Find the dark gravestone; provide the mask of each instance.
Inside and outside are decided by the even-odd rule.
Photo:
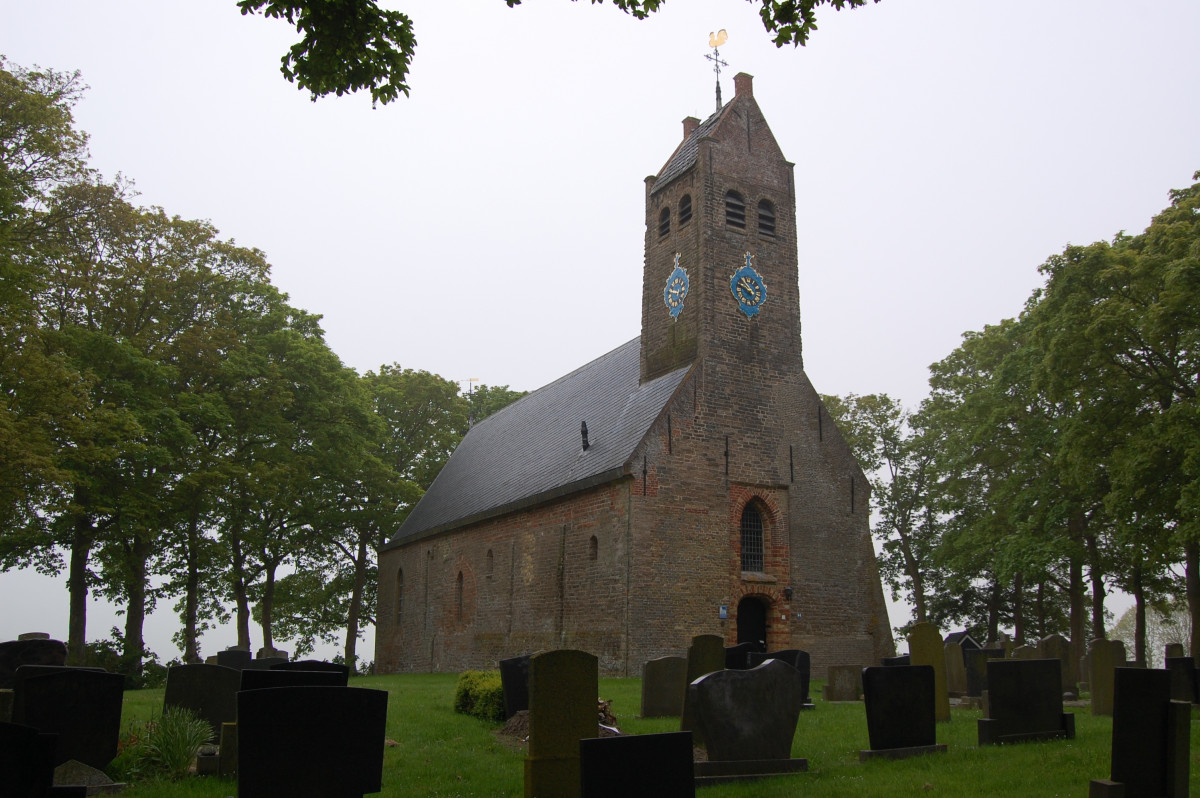
[[[215,740],[219,740],[221,723],[236,721],[236,693],[240,689],[241,671],[217,665],[199,664],[173,666],[168,669],[164,701],[164,708],[175,706],[188,709],[211,725]]]
[[[687,684],[686,679],[686,661],[683,657],[669,656],[647,661],[643,667],[641,690],[641,716],[645,718],[656,717],[680,717],[682,713],[684,696]]]
[[[580,740],[598,737],[597,695],[598,691],[598,658],[588,652],[565,649],[538,653],[530,658],[530,697],[528,746],[524,772],[524,795],[551,798],[578,798],[581,787]]]
[[[710,761],[789,759],[802,699],[802,679],[796,669],[777,660],[770,660],[751,670],[721,670],[702,677],[689,685],[689,702],[694,706],[697,722],[695,731],[705,744]]]
[[[66,660],[67,650],[63,642],[55,640],[34,639],[0,642],[0,689],[11,689],[14,685],[15,672],[18,667],[32,665],[63,666]]]
[[[263,689],[314,686],[347,687],[346,673],[323,671],[254,669],[246,669],[240,672],[240,691]]]
[[[381,791],[387,704],[387,691],[345,687],[304,686],[242,691],[238,693],[237,772],[239,798],[360,798],[365,794]]]
[[[919,754],[945,751],[947,747],[936,744],[936,676],[934,667],[929,665],[870,667],[863,669],[862,679],[870,745],[870,750],[860,751],[860,762],[878,756],[897,758]]]
[[[1077,662],[1072,653],[1072,647],[1069,641],[1060,634],[1051,634],[1039,640],[1037,646],[1039,659],[1056,659],[1060,661],[1060,668],[1063,687],[1064,691],[1075,693],[1078,688]]]
[[[811,659],[808,652],[797,649],[791,649],[765,653],[758,652],[749,654],[749,665],[752,669],[769,659],[776,659],[791,665],[799,671],[802,677],[802,683],[803,695],[801,709],[811,709],[815,708],[810,696]]]
[[[277,666],[288,662],[287,658],[275,657],[262,657],[249,660],[242,666],[244,670],[268,670]]]
[[[724,639],[717,635],[700,635],[693,637],[687,653],[687,684],[690,685],[701,677],[713,672],[724,670],[725,658]],[[681,716],[680,731],[695,730],[697,721],[691,703],[691,689],[685,691],[683,712]],[[697,744],[702,745],[702,738],[697,738]]]
[[[988,689],[987,680],[987,660],[994,658],[1002,658],[1005,650],[997,648],[982,648],[980,649],[964,649],[967,687],[967,696],[975,698],[981,697],[983,691]]]
[[[341,673],[345,675],[347,685],[351,672],[349,666],[341,663],[336,663],[318,660],[299,660],[295,661],[289,661],[272,665],[270,670],[290,670],[323,671]]]
[[[696,793],[693,765],[693,740],[690,732],[630,735],[580,740],[582,798],[618,798],[644,796],[656,798],[694,798]]]
[[[885,667],[908,666],[912,664],[909,655],[901,655],[899,656],[881,658],[881,665]]]
[[[41,668],[33,666],[18,668],[14,690],[13,721],[37,728],[40,732],[57,734],[58,738],[54,760],[55,766],[73,758],[98,769],[104,769],[116,755],[119,737],[124,681],[123,675],[82,668]],[[24,676],[26,671],[34,671],[38,675]]]
[[[518,712],[529,709],[529,664],[531,655],[524,655],[499,661],[499,667],[504,698],[505,718],[510,718]]]
[[[1171,700],[1171,677],[1169,671],[1118,667],[1114,671],[1114,681],[1111,780],[1092,781],[1090,795],[1102,798],[1186,798],[1189,789],[1190,705]]]
[[[987,661],[988,679],[988,717],[977,720],[979,745],[1057,738],[1074,739],[1074,715],[1063,712],[1061,665],[1057,659],[1013,659]]]
[[[1196,686],[1197,672],[1193,657],[1166,657],[1166,668],[1171,674],[1171,700],[1183,701],[1190,703],[1197,703]]]
[[[217,652],[217,665],[234,668],[240,670],[246,667],[252,660],[250,651],[242,649],[232,648]]]
[[[41,798],[51,786],[53,780],[54,766],[53,760],[56,743],[56,735],[41,733],[38,729],[26,725],[0,722],[0,796],[7,798]]]
[[[748,658],[751,653],[761,652],[763,649],[758,643],[744,642],[731,647],[725,647],[725,657],[724,668],[731,669],[745,670],[751,668]]]

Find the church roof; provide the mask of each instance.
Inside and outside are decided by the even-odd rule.
[[[473,425],[388,546],[520,509],[624,476],[631,455],[687,373],[687,366],[640,385],[640,338],[634,339]],[[590,448],[582,449],[581,426],[587,423]]]
[[[726,109],[732,104],[731,100],[697,127],[680,145],[660,171],[651,190],[652,194],[664,188],[694,165],[699,157],[699,141],[710,134],[716,127]]]

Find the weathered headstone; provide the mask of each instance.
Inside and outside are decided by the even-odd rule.
[[[23,666],[17,670],[14,688],[13,722],[37,728],[40,732],[58,734],[54,765],[73,759],[99,769],[106,767],[116,755],[119,737],[124,683],[123,675],[84,668]],[[37,674],[26,677],[25,673]]]
[[[276,649],[272,647],[263,647],[258,650],[255,655],[255,659],[268,659],[289,661],[289,652]]]
[[[1078,681],[1077,666],[1070,642],[1060,634],[1053,634],[1042,638],[1037,644],[1039,659],[1060,659],[1060,669],[1064,691],[1076,692],[1078,688]]]
[[[693,638],[687,653],[687,684],[689,685],[702,676],[715,671],[724,670],[725,662],[725,652],[724,639],[716,635],[700,635]],[[683,712],[681,716],[681,732],[694,730],[696,721],[690,703],[691,699],[690,692],[685,692]]]
[[[881,658],[881,667],[887,667],[908,666],[912,664],[909,655],[906,654],[897,656]]]
[[[1183,657],[1187,655],[1183,644],[1178,642],[1164,644],[1164,659],[1167,659]]]
[[[581,764],[582,798],[613,798],[617,796],[653,796],[657,798],[695,798],[692,734],[686,732],[659,733],[585,739],[579,742]]]
[[[580,740],[597,737],[598,659],[590,653],[573,650],[554,650],[533,655],[530,660],[529,741],[525,764],[524,793],[527,798],[575,798],[581,794]]]
[[[1114,668],[1125,666],[1125,652],[1123,640],[1093,639],[1089,645],[1088,655],[1090,663],[1089,682],[1092,702],[1091,707],[1093,715],[1111,715],[1113,711],[1114,694],[1113,690]]]
[[[13,687],[16,669],[21,666],[32,665],[65,666],[67,652],[66,645],[62,641],[34,639],[0,642],[0,688],[8,689]]]
[[[1166,668],[1171,673],[1171,683],[1172,699],[1192,704],[1197,702],[1196,688],[1197,671],[1193,657],[1168,657],[1165,662]]]
[[[983,648],[981,649],[968,649],[963,651],[966,661],[966,678],[967,686],[966,695],[973,698],[981,697],[983,691],[988,689],[986,664],[989,659],[999,659],[1004,657],[1004,649],[994,648]]]
[[[687,685],[686,677],[687,663],[685,658],[676,656],[666,656],[646,662],[643,667],[641,690],[641,714],[643,718],[658,717],[680,717],[683,710],[684,696]]]
[[[531,655],[519,656],[498,661],[504,700],[506,719],[513,717],[517,712],[529,710],[529,663]]]
[[[1114,671],[1114,693],[1111,767],[1111,780],[1091,781],[1090,795],[1099,798],[1185,798],[1189,795],[1190,704],[1170,700],[1171,682],[1169,671],[1118,667]]]
[[[387,704],[387,691],[358,688],[309,686],[250,690],[238,692],[237,773],[239,798],[319,798],[355,798],[381,791]]]
[[[824,690],[824,700],[832,702],[841,701],[858,701],[862,695],[862,687],[861,678],[862,670],[859,666],[851,665],[834,665],[827,668],[827,680]]]
[[[958,697],[966,694],[967,689],[965,661],[961,644],[956,642],[946,642],[945,647],[945,654],[944,659],[946,667],[947,685],[950,695]]]
[[[1029,645],[1023,645],[1014,648],[1011,653],[1011,659],[1028,660],[1041,659],[1040,653],[1038,647]]]
[[[326,671],[255,669],[246,669],[240,672],[240,691],[288,687],[315,686],[346,687],[348,682],[344,672]]]
[[[218,774],[224,778],[235,778],[237,773],[237,724],[233,722],[222,723],[219,739],[219,751]]]
[[[236,693],[240,688],[242,671],[217,665],[193,664],[176,666],[168,669],[164,701],[164,708],[176,706],[190,710],[209,723],[213,730],[214,738],[219,740],[221,724],[236,721]]]
[[[725,655],[724,668],[744,670],[750,667],[748,660],[749,655],[754,652],[760,652],[763,648],[757,643],[745,642],[729,647],[725,647]]]
[[[979,745],[1047,739],[1073,739],[1075,735],[1073,714],[1063,712],[1061,669],[1058,661],[1045,659],[988,660],[988,716],[977,721]]]
[[[227,667],[234,668],[240,670],[245,668],[252,660],[250,650],[235,647],[220,651],[216,654],[217,660],[217,664]]]
[[[937,627],[933,623],[922,622],[913,625],[909,630],[908,637],[911,664],[930,666],[934,671],[934,687],[935,717],[938,722],[947,722],[951,720],[945,650],[943,639]]]
[[[929,665],[867,667],[862,674],[870,749],[860,751],[860,762],[875,757],[901,758],[921,754],[946,751],[946,746],[936,744],[935,669]]]
[[[751,653],[749,657],[749,664],[751,668],[757,667],[768,659],[777,659],[793,666],[801,674],[803,681],[803,698],[802,709],[811,709],[815,708],[810,695],[811,667],[811,658],[808,652],[798,649],[788,649],[767,653],[760,652]]]
[[[51,636],[47,633],[43,632],[29,632],[18,634],[17,641],[34,640],[50,640]]]

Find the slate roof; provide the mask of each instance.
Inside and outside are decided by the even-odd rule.
[[[653,194],[669,185],[673,180],[687,171],[698,160],[699,141],[712,132],[719,122],[724,112],[731,104],[732,100],[697,127],[683,142],[672,155],[659,173],[651,192]]]
[[[525,397],[473,426],[387,547],[494,516],[616,479],[624,474],[627,462],[688,371],[686,366],[640,386],[640,338],[636,338]],[[583,451],[580,424],[587,422],[590,446]]]

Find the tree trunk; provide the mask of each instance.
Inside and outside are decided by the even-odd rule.
[[[1025,644],[1025,635],[1023,609],[1023,595],[1024,589],[1023,574],[1019,572],[1014,577],[1014,599],[1013,612],[1014,634],[1014,644],[1018,646]]]
[[[367,569],[368,545],[366,537],[360,534],[358,541],[354,570],[354,578],[350,602],[347,617],[347,628],[344,654],[345,664],[350,667],[352,673],[357,673],[356,654],[356,646],[359,629],[359,622]]]
[[[277,567],[275,562],[264,559],[265,566],[264,574],[263,592],[259,602],[261,617],[261,627],[263,635],[263,648],[270,650],[274,649],[272,633],[272,614],[275,585],[275,572]]]
[[[987,627],[987,644],[998,642],[999,636],[1000,594],[1001,593],[999,581],[993,575],[991,587],[989,594],[987,610],[988,614]]]
[[[185,664],[200,662],[200,654],[198,640],[198,614],[200,582],[198,565],[199,551],[199,511],[193,507],[189,519],[186,537],[186,568],[184,598],[184,626],[183,633],[184,643],[183,660]]]
[[[905,566],[905,571],[912,584],[912,592],[911,599],[914,607],[915,619],[918,623],[927,621],[927,605],[924,587],[924,581],[919,562],[912,552],[911,534],[901,530],[897,530],[901,552]]]
[[[1084,591],[1081,556],[1083,550],[1082,539],[1085,522],[1085,516],[1080,512],[1072,515],[1068,522],[1068,535],[1072,544],[1071,548],[1072,554],[1069,559],[1070,636],[1074,650],[1072,655],[1076,662],[1072,669],[1074,673],[1079,658],[1086,653],[1088,640],[1085,639]]]
[[[1036,603],[1037,627],[1038,639],[1040,640],[1046,636],[1045,595],[1045,580],[1038,583]]]
[[[1184,544],[1185,560],[1185,586],[1191,623],[1191,630],[1189,643],[1190,655],[1196,658],[1200,653],[1200,542],[1192,541]]]
[[[95,531],[90,516],[82,514],[75,516],[71,543],[68,581],[69,599],[68,637],[67,644],[68,653],[66,661],[67,665],[82,665],[84,661],[86,638],[86,620],[88,589],[88,562],[95,535]]]
[[[1146,637],[1147,633],[1146,620],[1145,591],[1143,585],[1143,569],[1139,563],[1133,567],[1131,579],[1135,604],[1135,662],[1147,663],[1146,656]]]
[[[1103,581],[1103,573],[1100,563],[1100,555],[1098,543],[1095,535],[1086,534],[1084,540],[1088,554],[1089,568],[1089,577],[1091,584],[1091,605],[1092,639],[1106,638],[1107,634],[1104,619],[1104,604],[1106,593]]]
[[[127,601],[125,629],[121,662],[121,672],[125,675],[137,678],[141,676],[143,668],[144,639],[143,635],[146,610],[147,563],[153,549],[152,541],[138,534],[131,543],[125,546],[126,570],[125,592]]]

